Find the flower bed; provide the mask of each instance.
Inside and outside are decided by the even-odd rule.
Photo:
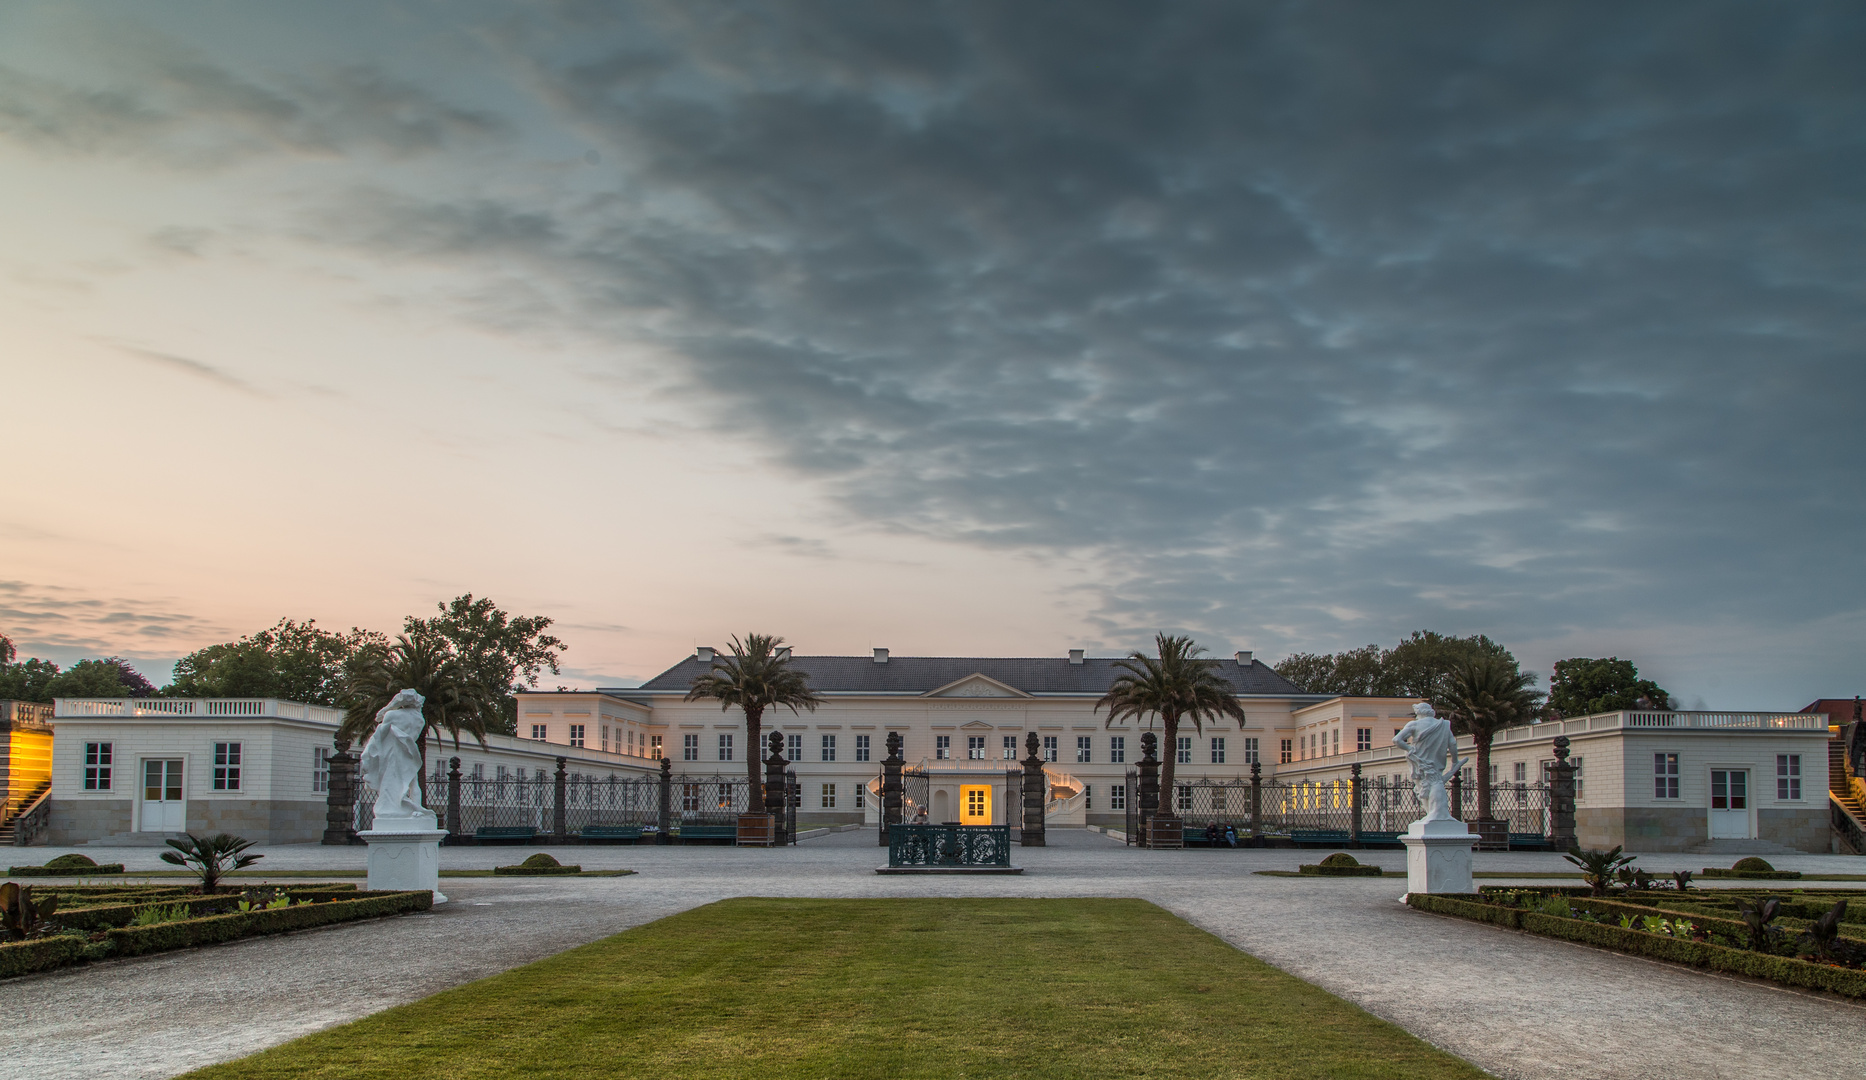
[[[52,921],[66,928],[63,933],[0,945],[0,978],[111,956],[131,956],[213,944],[346,922],[427,910],[433,905],[430,891],[374,892],[325,888],[286,897],[299,901],[286,906],[203,915],[213,905],[224,906],[241,901],[240,894],[155,899],[151,902],[98,906],[56,912]],[[186,909],[181,918],[144,925],[127,925],[140,910],[165,907]]]
[[[1825,991],[1866,999],[1866,972],[1857,959],[1866,955],[1866,940],[1850,937],[1838,938],[1836,952],[1844,952],[1851,960],[1805,959],[1782,951],[1791,947],[1783,934],[1771,939],[1771,948],[1763,952],[1742,946],[1752,931],[1744,922],[1609,898],[1573,898],[1563,893],[1516,890],[1501,894],[1409,894],[1407,903],[1418,910],[1461,917],[1535,934],[1583,943],[1648,958],[1773,981],[1784,985]]]

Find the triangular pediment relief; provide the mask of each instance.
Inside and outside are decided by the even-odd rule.
[[[975,673],[926,693],[925,697],[956,698],[1030,698],[1029,694],[980,673]]]
[[[984,731],[995,730],[996,725],[984,721],[974,720],[959,726],[960,730],[969,731]]]

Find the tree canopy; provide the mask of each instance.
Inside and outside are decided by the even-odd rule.
[[[7,657],[0,665],[0,699],[47,703],[58,697],[144,697],[156,692],[152,683],[121,657],[112,656],[99,659],[83,659],[62,670],[57,663],[36,658],[13,662],[16,650],[9,640],[0,637],[0,656]]]
[[[1157,659],[1137,650],[1114,665],[1124,671],[1111,682],[1109,691],[1095,705],[1110,710],[1106,725],[1130,718],[1151,722],[1157,715],[1166,735],[1160,781],[1164,799],[1172,793],[1177,759],[1176,739],[1180,720],[1189,719],[1201,734],[1203,721],[1228,716],[1243,724],[1246,718],[1233,685],[1217,673],[1214,661],[1201,657],[1205,650],[1188,637],[1157,633],[1156,638]]]
[[[417,639],[432,636],[445,642],[464,680],[479,686],[496,687],[500,700],[501,720],[494,729],[509,734],[516,733],[517,713],[515,693],[536,687],[543,670],[558,675],[561,651],[567,647],[562,640],[545,632],[555,621],[548,616],[514,616],[499,608],[491,599],[467,593],[437,606],[439,614],[422,620],[410,615],[404,622],[404,634]]]
[[[1481,634],[1461,638],[1421,629],[1389,649],[1374,644],[1333,654],[1296,653],[1274,666],[1277,673],[1307,693],[1339,694],[1344,696],[1417,697],[1431,701],[1436,708],[1448,708],[1451,682],[1457,670],[1488,657],[1502,661],[1514,669],[1518,664],[1507,648]]]
[[[234,641],[205,647],[183,657],[176,663],[173,682],[161,691],[165,697],[270,697],[334,707],[341,704],[345,684],[355,673],[366,648],[387,649],[389,640],[381,633],[353,628],[346,634],[323,630],[312,619],[301,623],[283,617],[276,626]]]
[[[730,640],[730,656],[718,655],[708,670],[692,678],[685,701],[716,700],[724,711],[736,706],[742,710],[747,725],[748,812],[764,813],[764,800],[758,770],[762,713],[772,707],[788,707],[795,715],[800,708],[814,711],[822,699],[809,687],[807,674],[791,665],[787,651],[780,651],[783,637],[750,633],[742,641],[736,635]]]
[[[1651,680],[1639,678],[1637,668],[1631,661],[1610,657],[1601,659],[1589,658],[1570,658],[1555,662],[1548,703],[1550,709],[1561,716],[1582,716],[1600,713],[1643,708],[1665,711],[1671,707],[1671,695]]]

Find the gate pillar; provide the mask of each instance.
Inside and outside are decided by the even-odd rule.
[[[1159,781],[1158,740],[1153,732],[1145,732],[1141,737],[1143,756],[1138,766],[1139,776],[1140,831],[1141,843],[1145,844],[1150,836],[1151,824],[1159,809],[1160,786]]]
[[[1045,832],[1044,775],[1038,734],[1029,732],[1026,741],[1027,756],[1022,762],[1024,773],[1022,783],[1022,825],[1020,831],[1020,843],[1024,846],[1046,846]]]
[[[1575,819],[1575,767],[1569,760],[1569,739],[1565,736],[1558,736],[1552,741],[1557,762],[1550,768],[1550,839],[1552,847],[1558,851],[1569,851],[1577,846]]]
[[[362,843],[354,828],[356,790],[355,779],[356,758],[349,753],[350,741],[340,738],[334,742],[335,752],[328,759],[327,824],[320,842],[324,845],[352,845]]]
[[[879,845],[889,846],[889,825],[903,824],[903,795],[902,770],[904,765],[902,737],[899,732],[889,732],[886,742],[887,755],[883,761],[883,771],[881,792],[882,810]]]

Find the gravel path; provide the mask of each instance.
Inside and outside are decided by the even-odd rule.
[[[47,973],[6,983],[9,1021],[0,1034],[0,1078],[163,1078],[431,994],[703,903],[743,895],[850,897],[944,895],[1140,897],[1150,899],[1252,954],[1341,996],[1502,1077],[1535,1078],[1741,1077],[1745,1080],[1812,1080],[1866,1076],[1866,1006],[1696,972],[1414,911],[1395,902],[1404,885],[1397,879],[1302,879],[1253,876],[1256,869],[1288,869],[1314,854],[1285,851],[1137,852],[1092,832],[1053,831],[1050,848],[1015,850],[1021,877],[881,877],[871,871],[886,858],[866,831],[827,836],[790,849],[609,847],[544,849],[591,869],[628,866],[640,873],[621,878],[445,879],[452,902],[430,913]],[[264,866],[272,870],[362,868],[362,850],[304,846],[269,849]],[[1479,870],[1537,871],[1567,868],[1556,855],[1478,855]],[[474,869],[512,860],[512,849],[448,848],[443,866]],[[1771,860],[1786,868],[1860,872],[1861,860],[1806,855]],[[92,857],[152,869],[160,865],[149,848],[94,853]],[[1705,857],[1642,857],[1652,870],[1702,867]],[[1379,852],[1363,859],[1401,869],[1403,852]]]

